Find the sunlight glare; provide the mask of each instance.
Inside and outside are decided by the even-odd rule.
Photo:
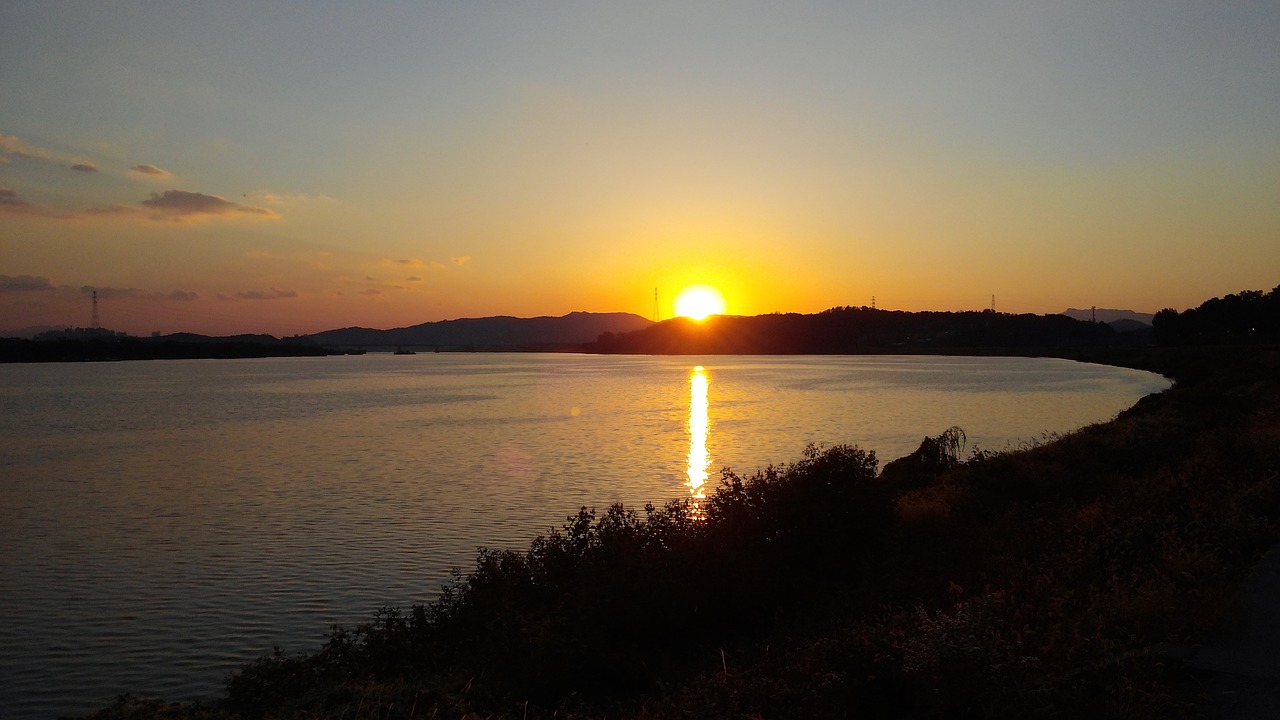
[[[709,476],[710,457],[707,446],[709,430],[708,390],[709,384],[708,374],[702,366],[697,366],[690,372],[690,405],[688,427],[690,441],[687,466],[688,486],[692,496],[696,500],[705,498],[704,486]]]
[[[703,284],[696,284],[685,287],[677,295],[674,302],[675,314],[697,320],[702,320],[711,315],[723,314],[727,307],[723,296],[716,288]]]

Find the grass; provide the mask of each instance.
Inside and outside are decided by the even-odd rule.
[[[677,502],[662,508],[585,510],[523,552],[487,551],[431,605],[382,612],[360,628],[335,630],[324,647],[310,654],[264,657],[231,677],[226,698],[198,707],[125,698],[94,718],[583,718],[1064,717],[1199,717],[1197,678],[1182,667],[1171,648],[1194,646],[1213,632],[1235,590],[1277,536],[1280,513],[1280,363],[1274,351],[1236,349],[1214,361],[1209,352],[1118,360],[1161,369],[1179,378],[1174,389],[1145,399],[1115,419],[1024,450],[958,455],[958,428],[926,440],[915,457],[880,470],[874,454],[854,447],[811,448],[801,460],[742,478],[730,472],[702,509]]]

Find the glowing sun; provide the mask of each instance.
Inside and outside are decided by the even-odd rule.
[[[718,290],[710,286],[702,284],[695,284],[684,288],[676,296],[674,302],[675,315],[687,317],[696,320],[702,320],[711,315],[723,314],[726,309],[726,304],[723,296]]]

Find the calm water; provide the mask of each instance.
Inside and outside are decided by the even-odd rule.
[[[641,504],[690,495],[691,485],[729,465],[744,475],[768,464],[796,460],[807,443],[850,443],[876,450],[882,462],[912,451],[923,437],[960,424],[973,446],[994,449],[1106,419],[1169,383],[1148,373],[1047,359],[903,357],[723,357],[701,358],[423,354],[293,359],[22,365],[0,367],[0,718],[42,718],[97,709],[122,692],[178,699],[217,695],[228,672],[279,645],[290,652],[317,648],[331,623],[356,624],[381,607],[431,600],[453,565],[470,566],[477,546],[519,548],[584,505]]]

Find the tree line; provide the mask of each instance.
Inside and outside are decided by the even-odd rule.
[[[1162,345],[1276,344],[1280,339],[1280,285],[1268,292],[1249,290],[1207,300],[1197,307],[1180,312],[1170,308],[1161,310],[1153,317],[1153,329],[1156,342]]]
[[[1125,340],[1108,325],[1077,320],[1063,315],[1006,314],[989,310],[964,312],[918,312],[892,311],[863,307],[839,307],[813,314],[788,313],[753,316],[713,316],[700,322],[678,317],[626,334],[605,333],[586,347],[589,352],[664,354],[844,354],[973,350],[993,350],[1106,346]]]

